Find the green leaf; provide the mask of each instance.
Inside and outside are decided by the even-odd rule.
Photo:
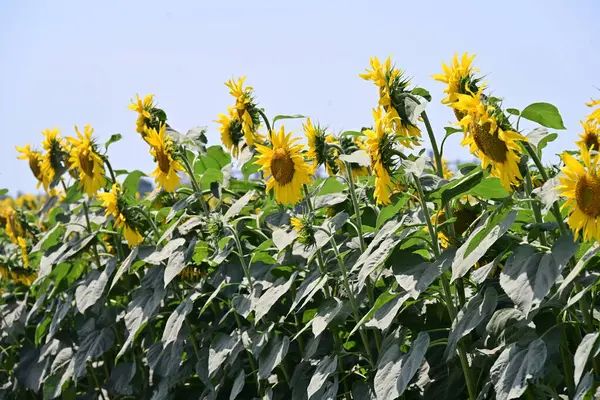
[[[419,87],[415,87],[412,91],[411,93],[418,96],[425,98],[428,102],[431,102],[432,101],[432,97],[430,93],[430,92],[423,88]]]
[[[296,115],[278,115],[274,117],[273,122],[273,127],[275,123],[275,122],[279,120],[287,119],[291,119],[306,118],[305,116],[298,114],[294,114]]]
[[[131,196],[135,197],[135,195],[138,191],[139,182],[141,178],[147,176],[145,173],[139,170],[135,170],[128,174],[123,183],[123,192]]]
[[[203,188],[204,189],[205,189],[209,188],[211,183],[216,182],[222,183],[223,181],[223,174],[221,170],[219,169],[209,168],[202,174],[201,181]]]
[[[558,138],[558,134],[556,133],[550,133],[540,140],[537,147],[538,147],[538,151],[540,151],[547,146],[548,143],[552,142]]]
[[[62,201],[61,203],[66,204],[71,204],[75,203],[80,199],[84,196],[83,195],[82,191],[78,189],[78,185],[77,184],[73,184],[67,189],[66,196]]]
[[[198,241],[195,246],[194,248],[193,261],[198,265],[200,264],[208,257],[209,253],[209,247],[207,243],[203,241]]]
[[[35,342],[36,346],[40,344],[46,333],[52,320],[51,316],[46,316],[42,322],[37,325],[35,332]]]
[[[341,192],[345,190],[347,186],[335,178],[331,177],[330,177],[325,180],[325,182],[322,186],[318,194],[323,195],[333,193],[337,193]]]
[[[8,193],[8,189],[4,188],[5,189],[0,189],[0,196],[4,196]]]
[[[399,210],[406,204],[408,200],[408,196],[404,196],[399,198],[399,199],[394,205],[390,205],[383,208],[379,214],[377,218],[376,227],[379,228],[388,220],[392,218],[397,215]]]
[[[199,156],[196,160],[194,164],[194,171],[196,175],[201,175],[207,170],[212,168],[213,169],[220,170],[221,168],[219,162],[215,159],[210,157],[204,156]]]
[[[347,135],[356,137],[360,136],[364,136],[364,134],[362,132],[358,131],[344,131],[339,135],[340,137],[345,136]]]
[[[502,199],[508,197],[509,193],[502,185],[499,178],[492,177],[488,177],[482,181],[469,192],[470,194],[481,197],[485,199]]]
[[[255,156],[252,157],[252,158],[243,165],[241,170],[243,175],[246,181],[249,177],[253,174],[259,171],[260,167],[259,165],[255,164],[255,162],[259,159]]]
[[[534,103],[526,107],[521,113],[521,117],[530,120],[548,128],[559,129],[566,130],[561,116],[557,108],[553,105],[548,103],[541,102],[539,103]]]
[[[446,136],[452,135],[452,134],[456,133],[463,132],[463,130],[462,128],[448,127],[444,127],[444,129],[446,132]]]
[[[231,163],[231,158],[230,154],[226,153],[220,145],[216,145],[208,148],[206,151],[207,156],[215,160],[218,164],[220,169],[227,165]]]
[[[478,168],[467,175],[449,183],[441,188],[441,198],[443,203],[446,203],[455,198],[467,192],[471,191],[481,183],[484,175],[482,170]]]
[[[122,135],[119,133],[115,134],[113,134],[105,144],[105,148],[108,149],[110,145],[111,144],[117,142],[122,139]]]
[[[578,385],[580,381],[584,371],[587,362],[595,348],[597,348],[596,343],[600,334],[598,332],[594,332],[586,335],[581,341],[575,353],[574,358],[574,377],[575,385]],[[594,356],[594,358],[597,354],[597,350]]]
[[[518,109],[512,108],[508,108],[507,107],[506,112],[512,115],[518,116],[520,115],[520,111]]]

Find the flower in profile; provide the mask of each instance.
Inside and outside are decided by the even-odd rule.
[[[121,189],[118,183],[114,183],[110,192],[100,193],[96,196],[101,200],[103,206],[106,210],[106,216],[113,216],[115,223],[117,227],[123,229],[123,234],[130,247],[136,246],[143,241],[143,238],[139,231],[135,228],[125,200]]]
[[[388,204],[391,202],[390,197],[393,189],[393,185],[391,179],[395,165],[393,158],[395,152],[394,147],[394,134],[389,132],[389,114],[384,114],[382,108],[373,109],[373,116],[375,120],[375,126],[373,130],[368,129],[364,131],[367,137],[367,147],[371,162],[371,168],[375,177],[375,185],[374,198],[378,204]]]
[[[232,78],[224,84],[230,89],[230,93],[236,100],[234,109],[237,114],[237,117],[241,122],[245,140],[248,146],[253,146],[257,138],[257,130],[260,124],[260,117],[258,109],[253,97],[253,88],[248,86],[244,89],[243,85],[246,78],[245,76],[236,81]]]
[[[27,246],[27,241],[22,237],[18,237],[17,239],[17,243],[19,246],[21,250],[23,262],[23,264],[25,268],[29,267],[29,262]]]
[[[90,197],[96,194],[100,188],[104,186],[106,181],[104,175],[104,161],[98,152],[97,145],[92,137],[93,129],[89,124],[85,125],[83,135],[79,130],[77,126],[74,127],[78,137],[69,137],[68,140],[71,144],[69,161],[72,168],[77,170],[79,179],[79,188],[82,188]]]
[[[339,171],[339,166],[337,157],[338,155],[336,150],[328,145],[331,143],[335,143],[335,138],[332,136],[327,134],[324,128],[319,125],[313,125],[311,120],[308,117],[306,124],[303,124],[303,129],[308,140],[308,147],[307,158],[313,160],[313,167],[315,170],[321,165],[325,165],[328,174],[332,176],[336,175]]]
[[[155,182],[168,192],[174,192],[176,188],[180,185],[180,178],[177,171],[183,171],[183,167],[175,158],[175,147],[171,138],[166,135],[166,125],[162,124],[158,132],[153,128],[148,129],[146,139],[151,148],[150,153],[154,156],[157,166],[155,170],[151,175],[155,177]]]
[[[44,177],[42,171],[42,163],[43,159],[42,155],[39,151],[31,150],[30,144],[26,144],[23,148],[17,147],[16,146],[16,150],[23,154],[16,158],[23,160],[28,160],[29,166],[31,171],[38,182],[37,188],[44,182]]]
[[[46,152],[42,157],[41,171],[43,179],[43,183],[46,190],[51,185],[55,178],[62,170],[62,164],[64,156],[63,140],[60,136],[60,130],[57,128],[42,130],[42,134],[46,137],[42,143],[43,147]]]
[[[15,210],[11,205],[5,205],[2,214],[2,216],[5,222],[5,231],[7,235],[13,243],[18,244],[18,237],[25,237],[26,233],[27,232],[20,213]]]
[[[230,152],[236,159],[239,155],[240,148],[242,147],[243,143],[244,134],[241,121],[237,116],[237,112],[232,108],[228,108],[228,114],[219,114],[219,119],[214,121],[220,123],[219,130],[221,134],[221,142]]]
[[[477,219],[479,215],[478,211],[466,203],[458,202],[456,207],[452,212],[455,219],[452,225],[454,226],[454,232],[457,238],[451,238],[444,232],[443,228],[437,229],[438,238],[442,248],[447,248],[459,245],[456,239],[461,237]],[[445,211],[441,210],[439,214],[431,216],[432,223],[439,225],[446,221]]]
[[[520,147],[518,141],[526,141],[527,139],[518,133],[500,125],[495,115],[497,110],[493,107],[484,103],[481,89],[477,94],[469,95],[457,94],[457,101],[452,103],[452,107],[462,112],[465,116],[457,123],[464,128],[465,135],[461,145],[469,146],[470,152],[481,160],[483,169],[491,166],[491,175],[499,178],[506,191],[512,191],[511,185],[518,185],[522,178],[518,165],[520,160]]]
[[[312,216],[301,216],[298,218],[294,217],[290,218],[290,222],[292,229],[298,233],[298,241],[304,245],[309,246],[315,243],[315,230],[313,226],[314,222]]]
[[[480,71],[471,65],[476,55],[463,54],[459,61],[458,53],[455,53],[453,58],[448,66],[444,61],[442,64],[443,74],[432,75],[431,77],[436,80],[447,84],[446,89],[443,91],[448,95],[442,101],[443,104],[451,104],[458,100],[458,94],[466,94],[477,93],[479,90],[478,84],[481,78],[475,78],[474,73]],[[462,119],[462,116],[457,115],[458,120]]]
[[[138,94],[136,94],[136,101],[132,100],[131,103],[128,107],[129,109],[138,112],[138,117],[136,123],[136,132],[140,133],[145,140],[146,138],[146,131],[151,127],[156,128],[156,123],[154,119],[153,113],[155,109],[154,100],[154,95],[150,94],[146,95],[143,100],[142,100]]]
[[[33,195],[29,194],[24,194],[20,196],[14,201],[14,202],[17,207],[25,208],[29,210],[33,210],[37,208],[39,203],[38,198]]]
[[[310,183],[314,170],[304,159],[301,153],[303,148],[303,144],[296,144],[299,138],[292,138],[290,133],[286,134],[283,125],[278,133],[272,132],[270,136],[272,147],[258,144],[256,146],[259,156],[256,164],[261,166],[260,170],[265,172],[268,177],[267,184],[267,191],[274,190],[276,201],[284,205],[292,205],[297,203],[302,197],[302,185]]]
[[[407,113],[407,108],[414,107],[414,101],[407,96],[408,90],[409,80],[404,78],[401,70],[392,66],[390,56],[382,65],[376,56],[369,59],[373,70],[366,69],[366,73],[358,74],[361,78],[372,81],[379,88],[379,104],[385,111],[389,115],[388,122],[398,137],[401,144],[411,149],[415,141],[421,137],[421,130],[411,121],[411,117]]]
[[[590,120],[600,121],[600,99],[596,99],[598,100],[592,100],[588,103],[586,103],[587,106],[592,108],[597,107],[587,118]]]
[[[600,120],[589,119],[584,122],[581,122],[584,132],[580,136],[581,140],[577,142],[575,143],[580,146],[582,145],[586,146],[588,150],[592,150],[600,151]]]
[[[568,210],[568,222],[575,235],[576,240],[580,233],[584,240],[593,240],[600,241],[600,172],[599,168],[600,154],[595,152],[592,155],[586,146],[580,145],[580,151],[582,164],[570,154],[564,153],[561,157],[566,166],[561,169],[563,175],[559,177],[561,185],[556,188],[562,196],[567,199],[562,208]]]
[[[37,277],[37,272],[33,271],[22,268],[17,267],[13,268],[9,268],[5,265],[0,264],[0,278],[6,279],[18,284],[29,286],[34,282]]]

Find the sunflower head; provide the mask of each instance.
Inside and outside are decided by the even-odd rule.
[[[292,227],[292,229],[298,233],[298,241],[306,246],[314,245],[315,241],[315,228],[313,227],[314,221],[314,216],[300,216],[299,218],[293,217],[289,220]]]
[[[368,129],[364,131],[367,137],[366,145],[371,162],[371,168],[375,177],[375,190],[374,195],[375,199],[378,204],[389,204],[393,187],[391,176],[394,172],[396,161],[394,158],[396,151],[394,148],[395,135],[389,131],[389,114],[384,114],[382,108],[373,109],[373,116],[375,120],[375,126],[373,130]]]
[[[600,149],[600,120],[589,119],[584,122],[582,120],[581,124],[583,128],[583,134],[579,135],[581,140],[576,143],[580,146],[584,145],[587,149],[599,151]]]
[[[600,241],[600,173],[599,168],[600,154],[595,152],[592,155],[585,145],[580,145],[581,162],[568,153],[564,153],[561,157],[566,166],[562,169],[563,175],[559,177],[561,184],[557,189],[567,200],[563,206],[568,210],[569,217],[568,222],[570,226],[575,232],[576,238],[581,234],[584,240],[593,240]]]
[[[264,145],[257,144],[256,148],[259,154],[256,164],[260,166],[260,170],[264,172],[268,178],[267,183],[267,191],[274,190],[276,202],[286,205],[292,205],[298,202],[302,197],[302,185],[311,183],[311,177],[314,172],[314,168],[305,161],[302,154],[303,145],[297,144],[298,138],[292,138],[290,133],[286,134],[284,126],[281,126],[279,133],[271,132],[270,139],[272,147]]]
[[[244,88],[243,85],[246,77],[240,77],[237,81],[233,78],[224,83],[229,89],[231,94],[235,99],[235,104],[234,109],[238,120],[241,121],[242,129],[246,143],[250,146],[254,146],[257,136],[257,131],[260,124],[260,114],[253,95],[253,88],[248,86]]]
[[[129,206],[125,197],[118,183],[114,183],[110,192],[100,193],[97,195],[106,211],[106,217],[111,216],[114,218],[115,224],[118,228],[122,229],[124,236],[130,247],[136,246],[144,240],[139,229],[142,224],[139,218],[134,214]]]
[[[61,175],[64,170],[63,163],[67,155],[67,154],[64,148],[64,143],[60,135],[60,130],[57,128],[43,130],[42,133],[45,137],[42,143],[43,147],[46,152],[42,157],[41,170],[44,187],[47,189],[52,186],[56,178]]]
[[[89,124],[84,127],[84,134],[80,132],[77,126],[75,126],[77,137],[72,137],[68,138],[69,143],[71,144],[69,162],[71,168],[76,170],[79,181],[79,187],[83,189],[90,197],[96,194],[100,188],[104,186],[106,181],[104,174],[104,161],[98,152],[97,144],[92,137],[93,129]]]
[[[241,121],[237,115],[237,111],[232,108],[228,108],[228,114],[219,114],[219,119],[214,121],[220,124],[219,130],[221,134],[221,139],[222,143],[236,159],[239,155],[239,151],[243,144],[244,134]]]
[[[150,152],[158,165],[151,175],[155,177],[155,182],[167,192],[174,192],[176,188],[180,185],[180,178],[177,172],[183,171],[183,167],[175,157],[175,145],[170,137],[166,135],[166,125],[162,124],[157,132],[153,127],[147,130],[146,140],[151,147]]]
[[[329,175],[336,175],[339,171],[339,165],[337,161],[337,151],[328,144],[337,142],[334,137],[326,133],[325,129],[319,125],[313,125],[309,117],[305,125],[303,123],[303,129],[308,140],[308,145],[309,149],[307,153],[307,157],[313,160],[313,166],[316,170],[320,165],[325,165]]]
[[[600,121],[600,99],[594,100],[592,99],[589,103],[585,103],[588,107],[595,108],[592,112],[587,118],[590,120],[593,120]]]
[[[518,165],[520,160],[520,147],[517,141],[526,141],[527,139],[518,133],[512,130],[495,102],[491,104],[487,103],[485,97],[481,94],[481,87],[479,92],[473,96],[457,94],[457,100],[450,105],[461,112],[465,116],[457,123],[464,128],[465,136],[461,144],[469,147],[471,153],[481,160],[483,168],[491,167],[491,174],[500,179],[505,189],[512,191],[512,185],[518,185],[522,178]]]
[[[5,231],[7,235],[12,241],[14,244],[18,243],[18,237],[24,237],[27,233],[27,225],[23,216],[20,211],[15,210],[11,205],[5,205],[2,214],[5,221]]]
[[[433,79],[448,84],[444,91],[448,96],[442,100],[442,104],[450,104],[458,100],[457,95],[475,93],[479,91],[479,84],[482,78],[475,78],[474,73],[480,71],[473,67],[472,63],[475,56],[464,53],[459,61],[458,53],[456,53],[448,66],[444,61],[442,64],[443,74],[432,75]],[[460,111],[456,109],[457,118],[462,120],[462,115]]]
[[[140,133],[143,139],[146,140],[147,133],[148,129],[153,128],[157,130],[160,128],[160,125],[166,123],[166,113],[161,109],[156,107],[154,101],[154,94],[148,94],[142,100],[137,93],[136,95],[136,99],[131,101],[131,103],[128,108],[138,113],[138,117],[136,121],[136,132]]]
[[[16,150],[22,154],[17,158],[23,160],[27,160],[31,171],[34,176],[38,181],[38,188],[42,182],[43,184],[44,177],[42,173],[42,163],[43,159],[42,155],[39,151],[31,150],[30,144],[26,144],[23,148],[17,147],[16,146]]]

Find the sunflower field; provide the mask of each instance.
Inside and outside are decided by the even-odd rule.
[[[335,132],[303,115],[271,115],[259,105],[259,91],[247,86],[244,78],[226,81],[232,103],[217,119],[222,145],[208,146],[204,128],[191,128],[185,135],[174,130],[152,94],[131,101],[131,123],[155,163],[155,171],[125,171],[110,163],[110,146],[122,137],[118,134],[100,144],[90,124],[64,135],[58,128],[45,129],[41,146],[19,146],[15,155],[27,162],[44,195],[9,197],[5,188],[0,194],[0,399],[283,399],[287,400],[356,399],[600,399],[600,298],[600,168],[599,164],[600,102],[592,99],[578,139],[562,153],[558,165],[543,165],[542,150],[565,129],[559,110],[549,103],[534,103],[521,110],[505,107],[475,65],[473,54],[456,55],[431,82],[456,118],[445,127],[431,126],[425,107],[435,95],[416,85],[391,63],[373,58],[361,78],[380,95],[369,122],[353,131]],[[478,161],[449,169],[443,156],[446,140],[458,140]],[[283,124],[291,118],[302,119],[303,132],[291,133]],[[146,175],[156,187],[147,194],[137,190]],[[534,129],[519,129],[525,119]]]

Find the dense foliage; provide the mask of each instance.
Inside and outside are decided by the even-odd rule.
[[[454,110],[458,123],[443,129],[431,126],[424,105],[433,98],[427,90],[412,85],[390,61],[373,60],[363,78],[376,84],[380,99],[370,127],[335,134],[306,118],[304,126],[308,147],[283,128],[282,121],[301,115],[267,117],[252,89],[244,86],[244,79],[226,82],[236,104],[218,118],[223,146],[207,146],[204,129],[193,128],[183,135],[169,126],[166,112],[155,105],[153,96],[137,97],[130,107],[138,114],[136,129],[157,164],[151,175],[158,187],[149,193],[138,192],[144,172],[113,169],[108,156],[109,146],[121,138],[116,134],[101,146],[89,125],[65,139],[57,128],[44,131],[43,152],[27,146],[18,148],[46,195],[2,198],[0,216],[0,324],[0,398],[290,399],[501,399],[592,398],[600,382],[598,288],[600,221],[600,180],[598,169],[599,102],[592,103],[577,150],[562,155],[563,168],[543,166],[541,151],[564,127],[558,109],[547,103],[534,103],[523,110],[503,109],[501,100],[486,94],[487,85],[476,76],[472,56],[455,57],[435,79],[447,84],[443,101]],[[444,143],[462,134],[462,142],[482,163],[467,163],[450,172],[443,160]],[[541,126],[526,132],[518,128],[524,118]],[[426,157],[422,137],[428,137],[434,159]]]

